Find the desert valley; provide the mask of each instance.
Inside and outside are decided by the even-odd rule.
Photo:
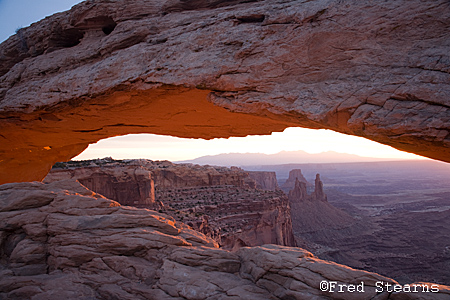
[[[333,0],[85,0],[18,30],[0,44],[0,299],[175,300],[450,300],[450,6],[448,0],[345,1]],[[335,141],[333,145],[346,148],[339,161],[330,160],[330,153],[321,153],[298,161],[285,151],[274,161],[266,154],[243,154],[239,163],[229,154],[219,164],[213,156],[182,162],[146,159],[73,159],[97,141],[132,134],[150,134],[177,138],[209,140],[271,135],[290,128],[324,130],[369,140],[429,159],[404,161],[352,158],[353,143]],[[308,143],[301,135],[290,138],[299,145]],[[20,6],[19,16],[25,15],[26,4]]]
[[[116,160],[106,158],[95,160],[58,163],[43,181],[48,183],[60,180],[75,179],[94,191],[125,205],[154,209],[167,214],[215,240],[221,248],[235,251],[242,247],[275,244],[285,246],[298,246],[310,251],[320,258],[389,276],[404,284],[423,281],[450,284],[450,172],[450,165],[429,160],[343,163],[265,165],[234,167],[224,167],[184,163],[178,164],[165,161],[137,160]]]

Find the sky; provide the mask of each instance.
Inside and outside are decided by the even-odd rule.
[[[210,140],[174,138],[176,137],[145,134],[134,134],[106,139],[91,145],[81,154],[74,159],[78,160],[99,158],[110,156],[116,159],[137,158],[147,158],[153,160],[167,160],[174,161],[189,160],[202,156],[226,153],[258,153],[273,154],[283,151],[291,151],[302,150],[309,153],[317,153],[331,151],[353,154],[365,157],[374,157],[400,159],[417,159],[422,157],[412,154],[399,151],[391,147],[374,142],[364,138],[341,134],[328,130],[318,130],[299,128],[288,128],[282,132],[275,132],[267,136],[234,137],[227,139],[216,139]]]
[[[29,26],[31,24],[57,12],[68,10],[74,5],[83,1],[69,0],[0,0],[0,42],[2,42],[15,33],[16,29]]]
[[[416,159],[422,157],[399,151],[393,148],[359,137],[344,135],[328,130],[317,130],[298,128],[289,128],[281,133],[274,133],[268,136],[251,136],[244,138],[216,139],[212,140],[186,139],[146,134],[134,134],[102,140],[92,145],[75,159],[92,159],[110,156],[116,159],[133,158],[146,158],[154,160],[170,160],[175,161],[192,159],[206,155],[213,155],[223,153],[258,153],[273,154],[283,151],[292,151],[301,150],[311,153],[317,153],[331,151],[354,154],[367,157],[377,157],[399,159]],[[74,5],[82,1],[68,0],[0,0],[0,43],[15,33],[16,29],[27,26],[54,13],[70,9]]]

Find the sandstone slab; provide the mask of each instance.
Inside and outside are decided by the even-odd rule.
[[[209,300],[270,299],[446,299],[450,294],[450,287],[439,285],[439,293],[398,294],[376,294],[373,283],[380,281],[395,284],[394,280],[372,273],[317,259],[309,252],[300,248],[266,245],[255,247],[245,247],[234,253],[217,248],[217,244],[206,236],[195,232],[166,216],[153,211],[119,206],[117,202],[98,196],[75,182],[66,182],[66,186],[72,186],[74,190],[61,188],[61,182],[45,184],[35,182],[0,185],[0,205],[15,193],[15,201],[29,203],[27,192],[39,198],[40,193],[53,195],[51,202],[33,208],[17,205],[23,209],[0,212],[0,299],[159,299],[204,299]],[[365,293],[332,293],[319,290],[321,280],[335,281],[344,284],[366,283]],[[67,213],[67,202],[82,206],[88,199],[93,204],[77,214]],[[42,230],[26,230],[26,226],[43,226]],[[35,218],[36,213],[45,215],[44,219]]]
[[[41,180],[55,162],[68,160],[83,151],[88,144],[107,137],[130,133],[156,133],[182,137],[207,138],[266,134],[292,126],[330,129],[371,139],[407,151],[445,161],[450,161],[449,64],[449,7],[447,1],[390,1],[379,3],[353,0],[344,4],[337,0],[301,1],[174,1],[108,1],[96,0],[83,2],[66,12],[56,14],[20,31],[0,45],[0,85],[1,141],[0,182]]]

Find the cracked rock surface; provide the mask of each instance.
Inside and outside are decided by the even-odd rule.
[[[214,241],[165,215],[149,210],[123,206],[89,190],[75,181],[61,181],[48,184],[35,182],[0,185],[0,299],[224,299],[420,299],[447,299],[450,295],[450,287],[440,286],[440,293],[417,293],[408,298],[398,293],[375,293],[375,282],[395,283],[394,280],[372,273],[317,259],[308,251],[298,248],[270,245],[240,249],[236,253],[219,249]],[[320,291],[319,285],[322,280],[334,281],[347,284],[359,284],[362,280],[365,285],[364,293],[332,293]]]
[[[155,133],[184,137],[207,138],[266,134],[292,126],[332,129],[344,133],[362,136],[407,151],[445,161],[450,161],[450,73],[450,3],[444,0],[352,1],[325,0],[229,1],[218,0],[114,1],[90,0],[75,6],[69,11],[54,15],[23,29],[0,45],[0,155],[0,171],[8,170],[8,176],[0,173],[0,182],[41,180],[54,162],[67,160],[81,152],[89,144],[107,137],[130,133]]]

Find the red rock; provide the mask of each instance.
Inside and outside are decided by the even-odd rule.
[[[372,273],[317,259],[308,251],[298,248],[269,245],[242,248],[235,253],[216,248],[217,244],[207,237],[186,227],[167,216],[149,210],[118,206],[117,202],[99,196],[78,184],[65,181],[65,185],[75,189],[63,189],[63,181],[48,184],[36,183],[19,183],[0,186],[0,206],[7,202],[8,197],[14,194],[20,210],[0,212],[1,244],[0,297],[6,299],[113,299],[211,299],[300,299],[315,297],[319,299],[373,299],[376,295],[373,282],[380,281],[395,284],[395,280]],[[363,281],[366,285],[364,294],[332,293],[321,291],[318,284],[324,280],[350,284]],[[30,208],[20,202],[28,203],[31,194],[39,198],[39,194],[52,196],[50,203],[41,203],[40,207]],[[450,295],[450,287],[439,285],[439,293],[428,294],[420,293],[414,296],[432,299],[444,299]],[[43,226],[44,240],[41,231],[29,231],[24,228],[33,224]],[[67,208],[71,207],[84,207],[74,214]],[[32,217],[37,214],[44,214],[44,221]],[[389,299],[399,299],[394,292]]]
[[[151,207],[155,204],[154,187],[154,183],[151,172],[139,166],[128,166],[123,163],[119,169],[115,164],[108,164],[108,161],[99,161],[100,166],[95,164],[81,168],[60,169],[56,168],[45,177],[44,182],[51,182],[69,179],[77,180],[86,187],[106,197],[117,201],[123,205],[130,205],[140,207]]]
[[[296,181],[297,180],[306,184],[306,186],[311,186],[311,185],[302,174],[301,169],[294,169],[289,172],[289,176],[285,183],[280,187],[287,193],[291,190],[294,189]]]
[[[165,212],[177,220],[190,225],[195,229],[212,238],[226,249],[237,249],[243,246],[254,246],[272,243],[287,246],[295,246],[288,199],[282,192],[277,191],[276,177],[274,172],[255,172],[257,181],[251,177],[251,173],[235,167],[232,168],[194,165],[190,164],[176,164],[166,161],[137,160],[117,161],[109,159],[62,163],[58,163],[43,182],[52,182],[63,179],[76,179],[98,193],[115,200],[121,204],[154,209]],[[261,184],[265,186],[266,191],[255,188]],[[149,194],[157,199],[149,202]],[[77,211],[73,206],[66,210]]]
[[[208,138],[267,134],[294,126],[330,129],[367,138],[407,151],[445,161],[450,161],[448,84],[449,80],[449,8],[445,1],[386,1],[382,3],[351,1],[344,5],[338,1],[288,1],[281,3],[270,1],[193,1],[108,1],[96,0],[78,4],[69,11],[54,15],[23,29],[0,45],[0,113],[1,141],[0,183],[41,180],[55,162],[68,160],[83,151],[89,144],[104,138],[131,133],[152,133],[194,138]]]
[[[314,192],[311,196],[317,201],[322,201],[327,202],[327,197],[323,189],[323,184],[321,180],[320,179],[320,174],[316,174],[315,183],[315,188]]]
[[[268,190],[273,191],[280,189],[279,188],[275,172],[259,171],[248,171],[249,177],[257,182],[256,188],[264,190]]]

